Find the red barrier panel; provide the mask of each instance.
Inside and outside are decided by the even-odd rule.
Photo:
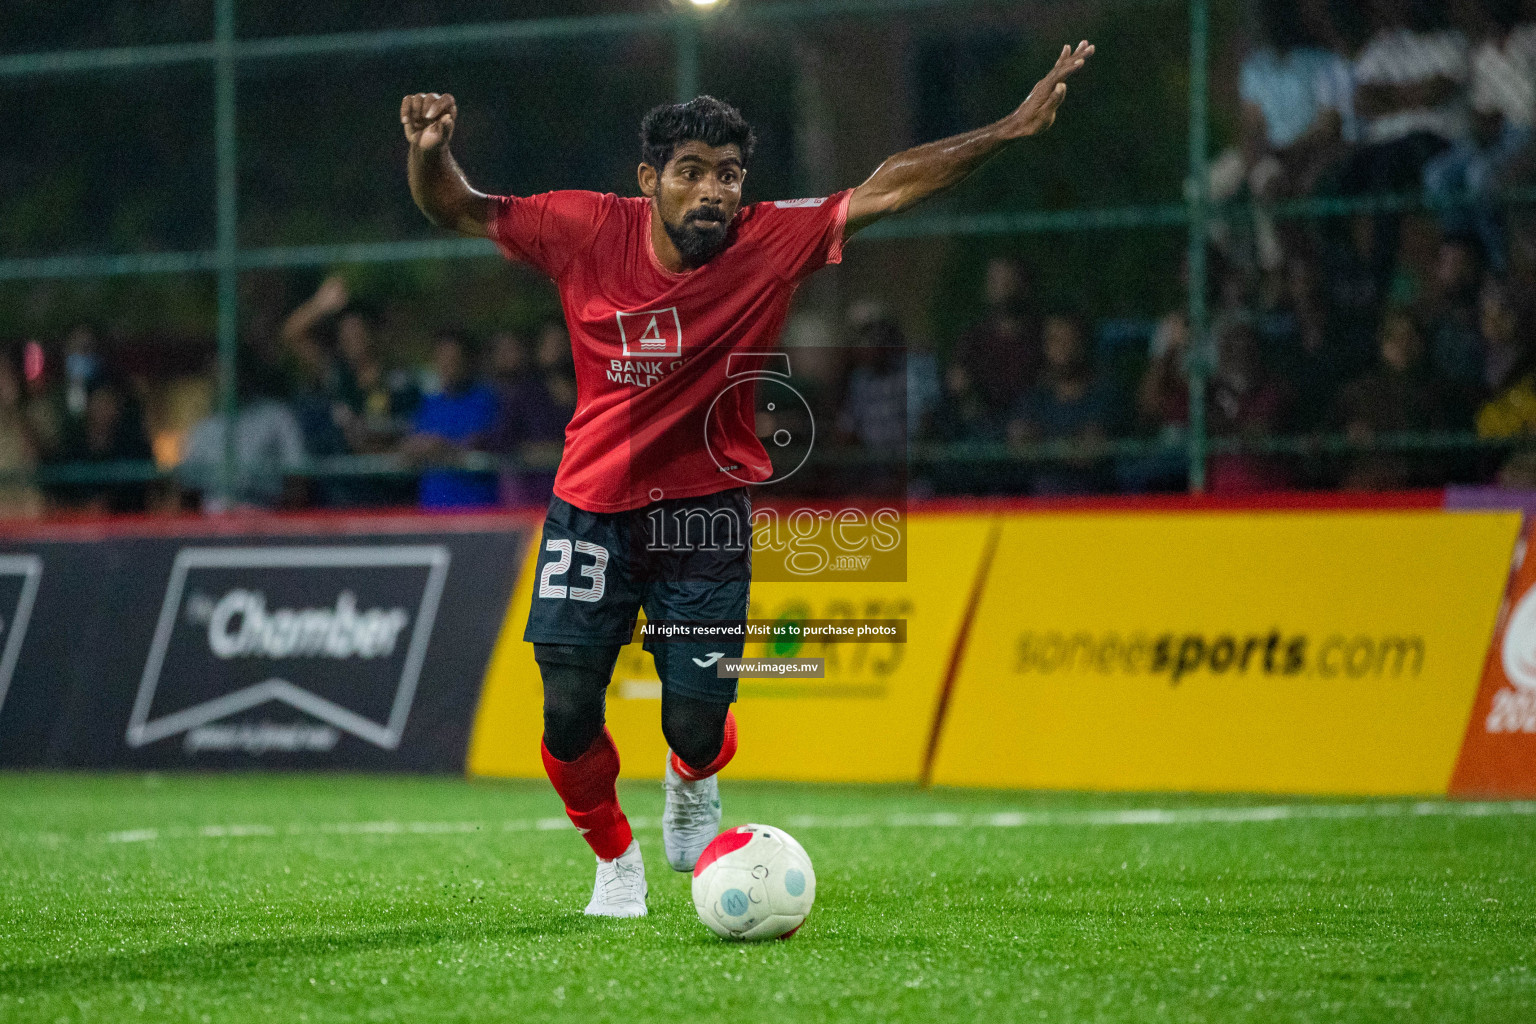
[[[1486,660],[1482,678],[1450,787],[1451,795],[1536,796],[1536,558],[1528,557],[1536,530],[1535,524],[1528,529],[1516,549],[1515,563]]]

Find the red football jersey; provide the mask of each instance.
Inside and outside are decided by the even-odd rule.
[[[751,362],[728,359],[734,353],[775,348],[795,289],[813,270],[840,260],[851,189],[827,198],[755,203],[741,208],[731,226],[727,245],[703,267],[677,274],[663,268],[651,244],[651,200],[580,191],[557,191],[525,198],[499,196],[490,234],[506,256],[532,264],[557,283],[572,344],[577,384],[577,408],[568,426],[554,494],[591,513],[629,510],[659,499],[697,496],[771,478],[773,466],[755,432],[755,383],[741,373]]]

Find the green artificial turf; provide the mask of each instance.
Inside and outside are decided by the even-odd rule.
[[[660,850],[658,785],[623,787],[650,870],[651,916],[627,923],[583,918],[593,863],[544,785],[344,776],[120,776],[0,775],[0,1021],[578,1021],[829,1020],[868,1021],[1536,1021],[1536,815],[1424,813],[1403,802],[1267,821],[1216,821],[1206,809],[1281,804],[1273,798],[1051,795],[724,783],[726,823],[759,820],[790,828],[811,852],[818,874],[818,904],[792,941],[749,946],[719,942],[694,918],[686,879],[667,870]],[[1194,809],[1185,820],[1127,824],[1115,814],[1129,808]]]

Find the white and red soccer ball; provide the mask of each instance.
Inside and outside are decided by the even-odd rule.
[[[693,870],[692,899],[702,921],[720,937],[752,941],[790,937],[802,924],[814,903],[816,882],[811,862],[803,847],[784,830],[762,824],[747,824],[723,832],[706,847]]]

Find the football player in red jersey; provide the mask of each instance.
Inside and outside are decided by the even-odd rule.
[[[640,852],[615,794],[619,757],[605,726],[605,694],[620,647],[630,640],[641,608],[649,621],[740,621],[746,616],[751,554],[749,485],[772,479],[773,466],[755,431],[753,389],[731,383],[730,357],[774,347],[798,282],[823,265],[840,261],[844,240],[860,229],[953,186],[1006,145],[1049,128],[1066,93],[1065,80],[1094,53],[1087,41],[1068,48],[1017,109],[992,125],[907,150],[886,160],[862,185],[829,197],[742,205],[743,185],[756,138],[737,110],[708,96],[652,110],[641,124],[640,198],[564,190],[527,197],[496,197],[472,189],[448,150],[458,112],[451,94],[407,95],[401,107],[412,196],[431,222],[461,234],[492,239],[507,256],[533,265],[557,283],[569,330],[579,391],[543,532],[526,640],[533,642],[544,685],[543,763],[573,823],[597,855],[597,875],[587,914],[630,918],[646,914],[646,886]],[[735,678],[721,678],[717,662],[741,657],[743,640],[648,642],[662,682],[662,728],[669,745],[662,838],[671,867],[688,872],[718,830],[721,815],[716,776],[736,751]]]

